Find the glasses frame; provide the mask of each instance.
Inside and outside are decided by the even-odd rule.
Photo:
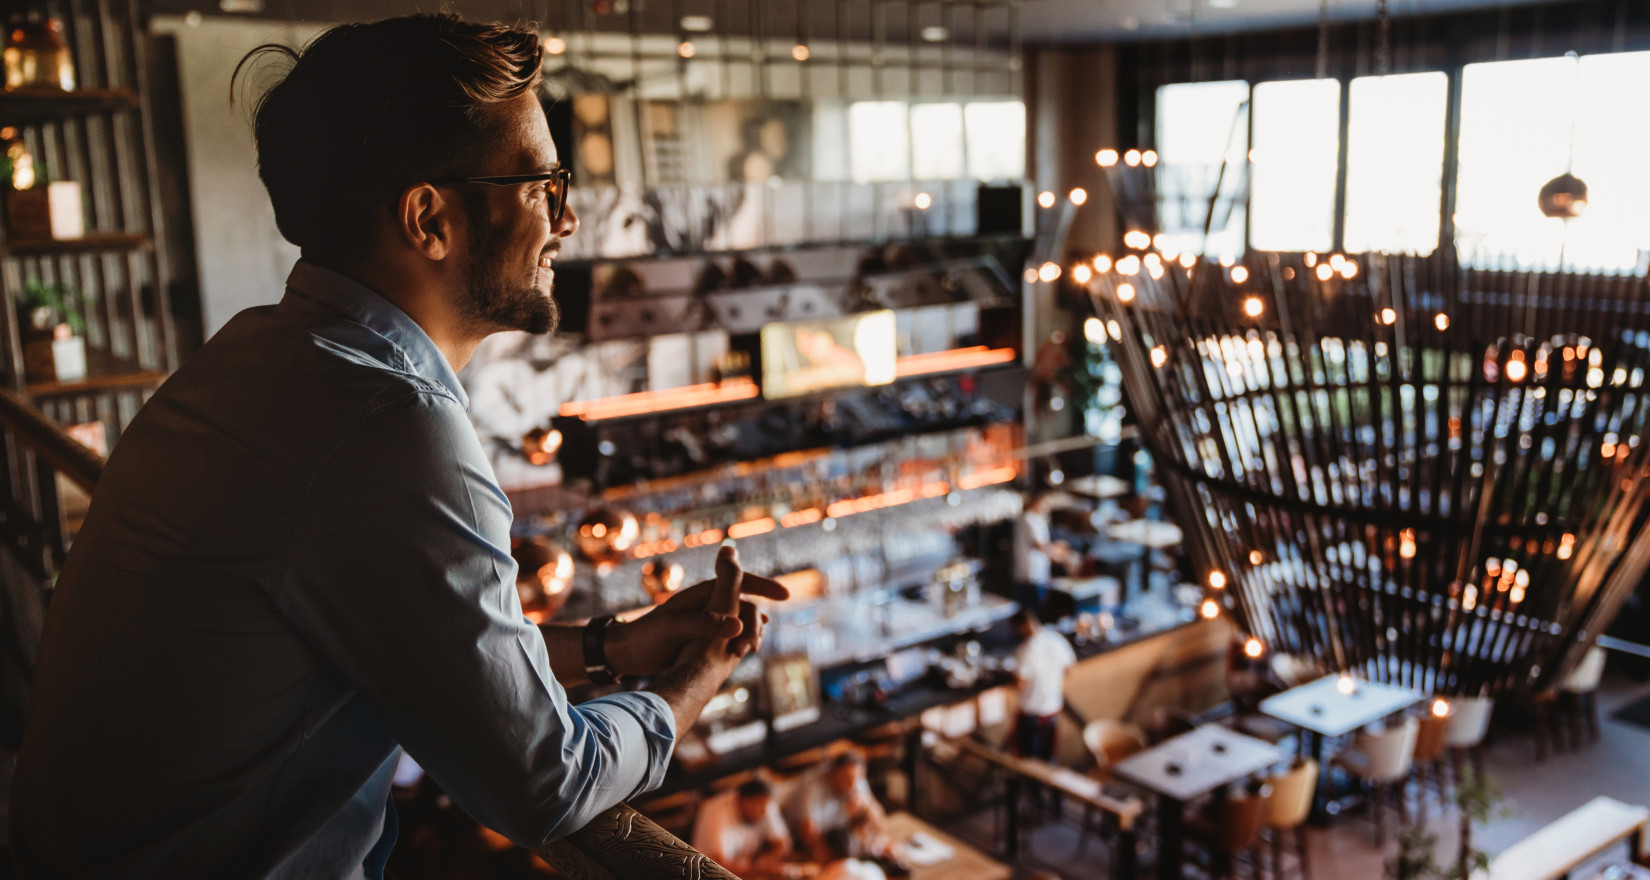
[[[457,178],[433,181],[436,185],[475,184],[503,187],[538,182],[553,183],[553,187],[547,188],[547,195],[553,196],[553,202],[549,209],[552,222],[559,222],[565,214],[567,203],[567,196],[571,187],[572,169],[563,168],[552,171],[518,175]]]

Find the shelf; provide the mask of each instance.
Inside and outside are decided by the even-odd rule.
[[[5,242],[5,249],[11,256],[28,256],[122,250],[141,250],[149,248],[153,242],[148,235],[125,233],[90,233],[79,239],[13,239]]]
[[[33,398],[63,397],[92,392],[130,388],[150,388],[159,386],[169,375],[166,371],[149,369],[103,350],[87,348],[87,376],[69,381],[53,380],[27,383],[26,391]]]
[[[43,89],[0,91],[0,125],[25,125],[98,113],[130,109],[138,106],[135,92],[123,89],[88,89],[69,92]]]

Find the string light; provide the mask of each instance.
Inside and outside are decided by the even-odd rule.
[[[544,49],[547,54],[554,55],[560,55],[566,52],[567,45],[564,39],[558,36],[551,35],[544,40]]]
[[[1116,293],[1119,301],[1125,303],[1131,302],[1136,297],[1136,291],[1133,285],[1127,282],[1118,285]]]
[[[1035,283],[1038,279],[1038,270],[1034,267],[1027,267],[1023,274],[1023,278],[1026,283]]]
[[[1339,272],[1345,264],[1346,258],[1342,255],[1337,253],[1330,256],[1329,260],[1329,264],[1334,271]]]
[[[798,43],[791,49],[791,54],[794,60],[798,62],[805,62],[809,60],[811,56],[811,52],[808,46],[804,44]]]
[[[1052,208],[1056,200],[1055,194],[1050,191],[1044,191],[1038,195],[1038,204],[1044,209]]]
[[[1161,368],[1167,361],[1167,352],[1163,345],[1159,345],[1152,349],[1150,357],[1154,367]]]
[[[1131,254],[1123,257],[1116,261],[1115,266],[1117,272],[1126,276],[1135,276],[1140,270],[1141,266],[1141,262],[1140,258]]]
[[[1216,570],[1210,572],[1207,579],[1210,587],[1214,589],[1223,589],[1227,584],[1227,579],[1223,572]]]
[[[1450,705],[1444,698],[1438,698],[1433,703],[1431,707],[1431,712],[1433,716],[1440,718],[1448,717],[1450,713]]]
[[[1093,267],[1096,272],[1103,273],[1111,272],[1112,267],[1112,260],[1108,255],[1102,254],[1098,254],[1091,261]]]
[[[1075,206],[1081,206],[1086,203],[1088,196],[1087,191],[1080,187],[1072,189],[1068,195],[1070,202]]]
[[[1052,282],[1056,280],[1061,276],[1062,270],[1058,264],[1051,262],[1046,262],[1040,268],[1038,274],[1040,280],[1044,282]]]
[[[1080,285],[1084,285],[1088,284],[1094,274],[1088,264],[1080,263],[1073,268],[1072,273],[1073,280]]]
[[[1096,164],[1102,167],[1112,167],[1119,161],[1119,155],[1117,151],[1113,149],[1101,149],[1095,155]]]
[[[1506,364],[1506,374],[1509,381],[1514,382],[1521,382],[1526,378],[1527,368],[1522,351],[1514,351]]]
[[[1394,309],[1390,308],[1383,308],[1379,314],[1380,323],[1387,325],[1391,325],[1395,323],[1396,319],[1396,313]]]
[[[1312,252],[1307,252],[1304,256],[1304,262],[1307,267],[1312,267],[1316,265],[1318,261],[1318,257],[1316,253]]]
[[[1339,274],[1345,279],[1350,280],[1356,277],[1358,273],[1358,266],[1353,260],[1346,260],[1339,268]]]
[[[1141,161],[1144,166],[1149,168],[1155,166],[1158,161],[1158,156],[1156,152],[1152,150],[1145,150],[1141,156]]]
[[[1106,329],[1099,318],[1091,316],[1084,321],[1084,335],[1088,342],[1096,345],[1103,344],[1106,340]]]
[[[1201,616],[1206,619],[1213,619],[1219,616],[1220,610],[1218,604],[1212,599],[1206,599],[1201,605],[1200,610]]]
[[[1262,301],[1259,297],[1251,296],[1244,300],[1243,307],[1245,314],[1251,318],[1257,318],[1261,316],[1264,310],[1264,305]]]
[[[1231,279],[1234,284],[1242,284],[1249,279],[1249,272],[1244,266],[1235,266],[1230,271],[1230,275]]]
[[[1413,529],[1405,528],[1400,533],[1400,542],[1399,553],[1400,557],[1407,560],[1415,558],[1416,552],[1415,534]]]
[[[1260,565],[1264,560],[1264,554],[1259,549],[1250,551],[1249,556],[1249,560],[1252,565]]]
[[[1191,253],[1181,254],[1180,263],[1182,267],[1189,270],[1196,264],[1197,256]]]
[[[1434,323],[1439,331],[1444,331],[1448,329],[1450,325],[1450,318],[1445,314],[1441,312],[1435,315]]]
[[[918,192],[913,200],[914,206],[919,210],[926,211],[932,206],[932,197],[927,192]]]
[[[1124,154],[1123,159],[1126,165],[1130,167],[1136,167],[1141,163],[1142,157],[1140,151],[1132,149]]]
[[[678,55],[684,59],[689,59],[694,57],[696,53],[696,48],[693,42],[687,40],[683,40],[678,44],[677,51]]]
[[[1120,341],[1123,339],[1120,324],[1114,319],[1107,320],[1107,330],[1113,339]]]
[[[1333,270],[1327,263],[1319,264],[1316,269],[1316,275],[1320,281],[1327,281],[1334,275]]]
[[[1261,657],[1264,651],[1264,646],[1258,639],[1251,637],[1245,642],[1244,649],[1244,653],[1248,658],[1255,659]]]
[[[1124,236],[1124,243],[1127,247],[1138,250],[1143,250],[1150,247],[1152,239],[1146,232],[1139,230],[1130,230]]]

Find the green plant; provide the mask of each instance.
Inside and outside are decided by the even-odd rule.
[[[1489,858],[1487,854],[1474,848],[1472,836],[1474,824],[1486,824],[1512,815],[1512,810],[1504,805],[1502,791],[1486,776],[1481,776],[1469,766],[1464,769],[1462,778],[1456,789],[1454,798],[1460,817],[1460,838],[1456,874],[1459,880],[1468,880],[1475,872],[1488,869]]]
[[[1434,859],[1437,837],[1426,830],[1425,825],[1413,824],[1400,829],[1398,836],[1398,849],[1394,856],[1384,864],[1385,876],[1391,880],[1426,880],[1430,877],[1443,875]]]
[[[45,283],[36,278],[26,279],[17,297],[19,307],[23,314],[25,326],[39,326],[40,322],[35,318],[43,309],[45,313],[45,329],[60,323],[66,323],[76,335],[84,335],[86,328],[85,312],[85,296],[72,286]]]

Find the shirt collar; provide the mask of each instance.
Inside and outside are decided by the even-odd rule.
[[[468,407],[467,393],[450,364],[424,330],[400,308],[375,291],[340,273],[300,260],[294,266],[286,282],[289,290],[333,308],[383,337],[400,353],[410,371],[445,386],[467,411]]]

